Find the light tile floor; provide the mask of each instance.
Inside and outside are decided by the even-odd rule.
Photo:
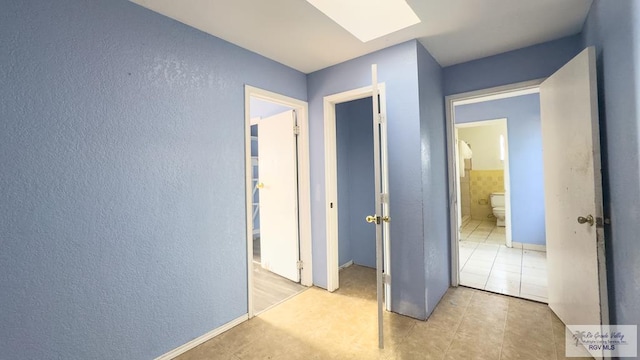
[[[384,312],[385,334],[385,349],[377,349],[377,332],[375,282],[375,270],[354,265],[341,272],[341,288],[333,294],[318,288],[312,288],[246,322],[179,356],[178,360],[219,359],[241,360],[252,359],[363,359],[403,360],[438,359],[495,359],[554,360],[565,359],[565,329],[562,323],[544,304],[461,287],[449,289],[426,322],[388,312]]]
[[[505,227],[495,227],[495,222],[471,220],[462,229],[459,247],[460,271],[460,284],[466,286],[508,295],[521,297],[547,303],[547,285],[546,252],[505,247]]]

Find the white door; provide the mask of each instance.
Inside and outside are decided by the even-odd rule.
[[[300,282],[300,273],[298,267],[299,254],[297,192],[298,187],[297,178],[296,138],[294,131],[295,121],[295,112],[291,110],[267,118],[261,119],[258,124],[259,191],[261,266],[272,272],[296,282]]]
[[[377,65],[373,64],[372,69],[372,86],[374,153],[374,167],[375,213],[365,219],[376,226],[376,262],[377,284],[378,330],[379,348],[383,348],[384,344],[383,337],[383,309],[386,301],[387,309],[390,305],[390,289],[389,282],[383,281],[390,278],[390,272],[388,267],[390,258],[389,249],[389,225],[390,219],[389,210],[387,140],[386,121],[383,117],[380,107],[377,77]]]
[[[593,325],[608,324],[608,310],[604,250],[603,212],[595,58],[595,50],[590,46],[541,84],[540,92],[544,170],[548,283],[548,296],[549,306],[566,325]]]

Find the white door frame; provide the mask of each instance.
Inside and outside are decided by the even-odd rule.
[[[455,287],[459,286],[459,230],[458,215],[459,207],[458,203],[457,184],[458,170],[456,167],[456,160],[457,152],[455,144],[455,116],[454,105],[461,105],[501,99],[517,96],[535,93],[539,93],[539,87],[544,79],[537,79],[529,81],[485,89],[463,93],[451,95],[445,97],[446,111],[446,127],[447,145],[449,188],[449,197],[451,245],[451,285]]]
[[[324,138],[325,160],[326,229],[327,239],[327,290],[332,292],[338,289],[339,285],[338,235],[338,218],[337,173],[336,130],[336,122],[335,105],[341,103],[371,97],[373,93],[372,85],[324,97]],[[389,237],[386,233],[383,241],[385,274],[391,277],[390,260]],[[378,90],[380,98],[380,114],[386,120],[386,101],[385,82],[378,83]],[[390,294],[390,284],[385,283],[385,307],[388,311],[391,305]],[[384,147],[382,151],[388,151]]]
[[[308,103],[303,101],[251,86],[245,84],[245,155],[246,203],[247,269],[248,291],[248,318],[254,317],[253,304],[253,221],[252,213],[253,195],[251,149],[251,128],[252,122],[250,114],[250,98],[255,98],[268,101],[292,108],[296,111],[299,129],[298,142],[298,192],[300,259],[303,264],[300,277],[302,286],[313,286],[312,271],[312,261],[310,187],[309,135],[308,108]]]

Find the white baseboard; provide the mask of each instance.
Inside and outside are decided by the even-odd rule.
[[[341,270],[349,267],[353,265],[354,264],[353,260],[351,260],[346,263],[340,266],[339,265],[339,270]]]
[[[546,252],[546,245],[531,244],[527,243],[512,242],[512,247],[515,248],[527,250],[532,250],[537,251]]]
[[[178,347],[154,359],[157,360],[170,360],[182,354],[211,339],[236,326],[247,320],[249,315],[245,314],[213,330]]]

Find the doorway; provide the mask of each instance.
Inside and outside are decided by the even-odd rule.
[[[547,277],[548,285],[548,307],[564,322],[568,336],[577,331],[576,324],[591,324],[596,326],[589,331],[605,331],[597,326],[609,324],[609,316],[604,232],[604,226],[608,223],[603,207],[597,85],[596,52],[594,47],[588,47],[547,78],[446,97],[446,112],[448,147],[448,159],[454,159],[455,153],[454,123],[457,115],[456,106],[465,103],[476,103],[483,100],[512,98],[516,93],[539,94],[540,134],[543,150],[543,194],[545,210],[545,245],[548,251],[546,263],[551,275]],[[460,285],[459,254],[460,225],[456,213],[459,204],[455,185],[458,169],[449,161],[449,183],[452,254],[452,286]],[[598,359],[607,356],[602,347],[589,347],[577,340],[572,346],[567,345],[567,353],[582,354],[589,350],[590,355]],[[514,228],[514,239],[519,236]],[[513,206],[518,203],[514,196]],[[524,200],[522,205],[530,205]]]
[[[336,136],[338,208],[338,250],[339,266],[342,270],[352,265],[363,266],[375,270],[376,266],[376,255],[375,242],[371,241],[375,236],[375,228],[363,220],[375,209],[374,161],[373,154],[374,148],[371,121],[373,117],[371,96],[360,99],[336,104],[335,108],[336,116]]]
[[[455,160],[458,168],[457,194],[460,201],[460,205],[457,210],[459,222],[462,228],[467,227],[467,231],[461,231],[460,241],[474,239],[468,225],[486,223],[483,227],[492,230],[485,239],[477,239],[512,247],[511,228],[511,212],[509,166],[508,126],[506,118],[499,119],[464,122],[457,118],[458,122],[454,126],[458,145],[456,149],[457,156]]]
[[[312,284],[309,173],[307,103],[257,88],[245,86],[246,182],[248,311],[249,318],[297,294]]]
[[[452,181],[458,200],[451,220],[457,224],[451,230],[456,239],[452,245],[456,267],[452,272],[460,285],[547,303],[547,279],[544,196],[540,106],[540,100],[537,87],[530,88],[453,101],[451,112],[451,133],[454,146],[451,165],[455,166],[456,177]]]
[[[344,257],[340,262],[340,253],[344,256],[348,242],[340,241],[341,215],[342,222],[347,221],[349,226],[358,222],[356,233],[363,231],[359,236],[367,236],[372,234],[364,227],[372,225],[365,223],[368,214],[375,210],[375,206],[369,208],[365,214],[348,211],[348,204],[341,204],[339,194],[339,171],[338,166],[348,164],[338,160],[338,137],[337,132],[345,130],[344,126],[350,123],[338,121],[338,113],[343,105],[348,113],[350,104],[355,107],[353,111],[357,113],[358,104],[363,110],[366,103],[374,109],[372,98],[374,91],[372,86],[365,87],[324,97],[325,156],[326,187],[327,245],[327,289],[332,292],[338,289],[340,284],[339,275],[340,267],[351,263],[349,257]],[[381,203],[382,208],[381,215],[389,214],[388,189],[388,171],[387,156],[385,83],[378,83],[377,87],[379,116],[377,125],[380,130],[378,139],[381,162],[380,166],[382,199],[375,199],[375,192],[368,188],[371,192],[369,196],[362,194],[361,198],[368,199],[357,204],[362,210],[372,202]],[[389,311],[391,307],[391,287],[390,280],[391,276],[389,230],[389,224],[388,220],[382,222],[382,241],[383,297],[384,308]],[[369,158],[373,160],[375,151],[373,146],[369,147],[370,143],[362,140],[359,151],[369,151]],[[370,185],[375,181],[375,172],[371,172],[371,177],[365,182]],[[373,114],[369,111],[368,126],[372,127]],[[375,236],[361,240],[373,243]],[[358,166],[368,166],[373,164],[358,163]],[[373,134],[368,130],[368,135],[375,140]],[[362,260],[366,264],[370,264],[370,259]],[[367,245],[358,249],[367,249]],[[341,139],[348,141],[348,136]],[[352,177],[354,184],[357,179]],[[339,249],[342,243],[343,251]],[[377,256],[373,256],[374,262]],[[343,129],[338,128],[343,125]]]

